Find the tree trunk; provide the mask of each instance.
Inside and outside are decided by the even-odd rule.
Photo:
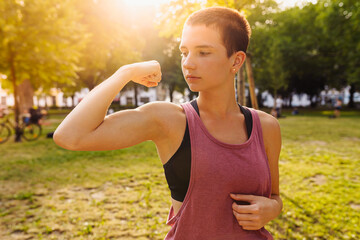
[[[353,83],[351,84],[350,85],[350,97],[348,105],[349,108],[355,108],[354,98],[354,94],[356,90],[356,87],[354,83]]]
[[[238,86],[237,92],[237,96],[239,104],[245,106],[246,104],[245,87],[245,79],[244,70],[244,66],[242,66],[239,71],[237,77],[237,88]]]
[[[277,91],[278,90],[274,89],[274,102],[273,109],[276,109],[276,103],[277,95]]]
[[[134,96],[135,100],[134,98],[135,102],[135,107],[138,107],[138,91],[137,86],[138,85],[134,84]]]
[[[72,95],[71,98],[72,99],[72,103],[71,108],[75,107],[75,95]]]
[[[311,108],[315,108],[317,104],[317,95],[310,95],[310,100]],[[315,100],[313,100],[314,98],[315,96]]]
[[[22,114],[27,111],[31,108],[33,107],[34,103],[33,101],[34,91],[29,79],[25,79],[21,84],[17,86],[18,90],[19,102],[19,110],[20,114]]]
[[[251,56],[248,54],[247,53],[246,65],[248,77],[249,85],[249,90],[251,99],[252,107],[255,109],[259,109],[256,96],[255,91],[255,86],[252,69],[251,62]]]
[[[192,92],[188,87],[189,92],[188,96],[189,100],[190,101],[194,99],[194,97],[197,97],[198,96],[198,92]]]
[[[170,84],[168,88],[169,90],[170,103],[171,102],[173,102],[173,93],[175,88],[175,84]]]
[[[92,79],[91,81],[90,81],[86,84],[90,92],[96,85],[96,83],[99,77],[97,74],[95,74]]]
[[[259,94],[257,96],[257,100],[259,108],[260,108],[264,107],[263,102],[262,95],[260,91]]]
[[[15,127],[15,134],[16,134],[15,138],[15,142],[21,142],[21,133],[19,117],[19,102],[17,90],[16,79],[16,75],[14,63],[14,57],[11,51],[11,49],[9,49],[10,51],[10,57],[9,61],[10,65],[11,77],[14,93],[14,109]]]
[[[47,95],[45,94],[43,94],[45,102],[45,108],[48,109],[47,99]]]

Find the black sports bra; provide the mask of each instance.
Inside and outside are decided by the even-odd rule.
[[[165,174],[166,179],[171,193],[172,198],[178,201],[183,202],[188,188],[190,179],[191,161],[191,149],[190,138],[188,124],[186,121],[186,127],[184,136],[182,142],[180,146],[173,156],[163,166]],[[250,136],[252,129],[252,116],[250,110],[239,105],[241,111],[244,115],[248,137]],[[195,99],[190,102],[198,114],[200,117],[200,115],[196,99]]]

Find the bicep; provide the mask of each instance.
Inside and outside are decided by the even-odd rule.
[[[140,143],[147,140],[155,140],[161,132],[160,129],[160,124],[152,106],[143,106],[137,109],[120,111],[106,117],[102,123],[99,126],[84,137],[78,142],[75,150],[88,151],[111,150],[126,148]]]

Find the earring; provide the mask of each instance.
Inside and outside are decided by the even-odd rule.
[[[235,68],[234,68],[232,68],[232,72],[234,72],[235,74],[236,70]]]

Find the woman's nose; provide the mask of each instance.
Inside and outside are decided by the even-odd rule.
[[[196,65],[193,58],[190,55],[190,54],[183,60],[182,64],[183,68],[188,69],[192,69],[196,68]]]

